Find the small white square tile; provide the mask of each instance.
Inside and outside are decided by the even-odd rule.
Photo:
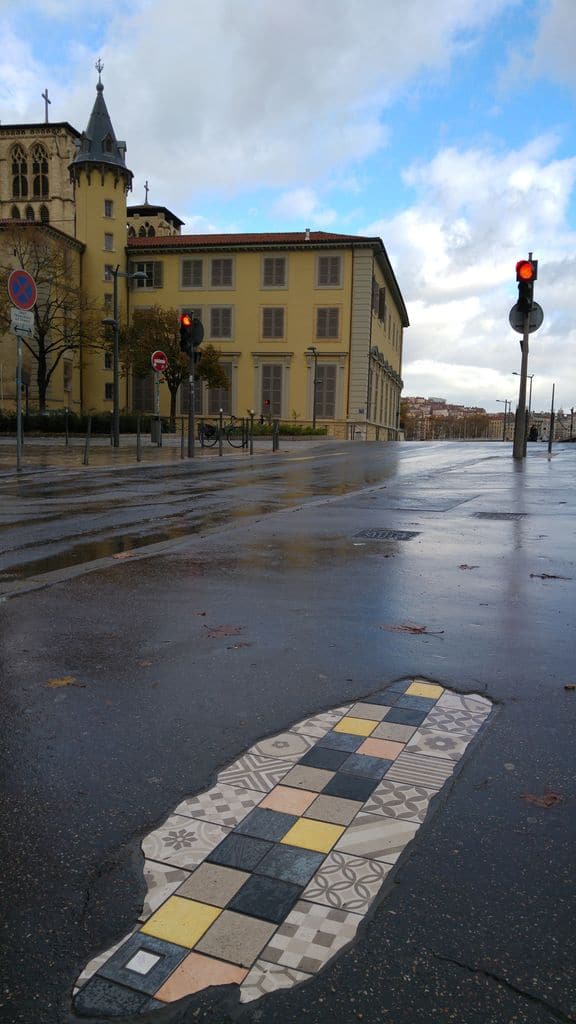
[[[126,963],[126,969],[130,970],[142,975],[146,975],[159,961],[161,957],[144,950],[140,950]]]

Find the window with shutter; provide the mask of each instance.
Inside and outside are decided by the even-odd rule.
[[[220,388],[208,389],[208,414],[217,416],[221,408],[225,415],[230,415],[232,411],[231,405],[232,383],[232,366],[230,363],[220,362],[221,368],[227,376],[229,385],[228,389]]]
[[[317,264],[317,285],[320,287],[339,287],[341,284],[341,256],[319,256]]]
[[[317,308],[316,331],[316,339],[338,338],[339,334],[339,307]]]
[[[282,415],[282,382],[283,366],[276,364],[263,364],[261,368],[262,372],[262,382],[261,407],[262,411],[266,410],[273,417],[280,418]]]
[[[316,369],[316,412],[318,417],[323,418],[334,418],[336,406],[336,390],[337,368],[335,364],[324,364],[319,362]]]
[[[262,312],[262,337],[268,339],[282,339],[284,336],[284,307],[265,307]]]
[[[232,336],[232,307],[212,307],[210,314],[210,337],[214,339],[230,339]]]
[[[232,287],[233,281],[233,262],[231,258],[214,258],[211,262],[211,287]]]
[[[200,259],[183,259],[181,266],[181,286],[184,288],[201,288],[203,285],[203,261]]]
[[[286,283],[286,261],[285,257],[265,257],[263,261],[263,287],[285,287]]]
[[[137,272],[146,274],[145,278],[137,279],[132,282],[133,286],[140,289],[163,288],[163,263],[160,261],[150,261],[148,262],[136,262],[131,265],[131,273]]]
[[[381,287],[379,290],[378,313],[378,319],[384,324],[386,324],[386,299],[385,288]]]
[[[148,375],[144,377],[138,377],[134,376],[133,380],[132,395],[132,411],[137,412],[147,413],[154,411],[154,374],[151,370]]]

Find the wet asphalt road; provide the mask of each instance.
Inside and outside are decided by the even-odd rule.
[[[208,787],[216,771],[260,738],[310,714],[368,694],[401,677],[417,675],[493,698],[498,710],[391,879],[360,940],[311,983],[240,1009],[233,990],[218,990],[150,1018],[162,1021],[345,1022],[511,1024],[576,1020],[574,952],[574,726],[576,694],[563,686],[575,680],[575,447],[566,445],[549,460],[543,446],[531,447],[525,465],[514,465],[508,446],[447,444],[373,445],[331,443],[253,458],[113,469],[37,471],[2,476],[0,589],[3,782],[1,817],[3,974],[0,1019],[7,1024],[58,1024],[75,1019],[68,1008],[71,983],[88,960],[127,932],[137,920],[143,894],[139,842],[184,797]],[[377,541],[356,537],[361,528],[414,530],[411,541]],[[423,625],[436,635],[412,635],[381,628],[409,623]],[[541,808],[526,796],[558,793],[561,802]],[[78,685],[52,689],[46,682],[71,675]],[[239,627],[237,636],[210,635],[218,624]]]

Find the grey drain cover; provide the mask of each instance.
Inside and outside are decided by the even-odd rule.
[[[528,513],[514,512],[484,512],[480,511],[474,513],[474,517],[482,519],[495,520],[518,520],[524,518]]]
[[[361,538],[381,540],[409,540],[419,535],[419,532],[388,529],[368,528],[358,532],[353,536]]]

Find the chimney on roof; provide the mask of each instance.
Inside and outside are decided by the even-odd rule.
[[[305,231],[305,239],[306,241],[310,241],[310,228],[306,228]]]

